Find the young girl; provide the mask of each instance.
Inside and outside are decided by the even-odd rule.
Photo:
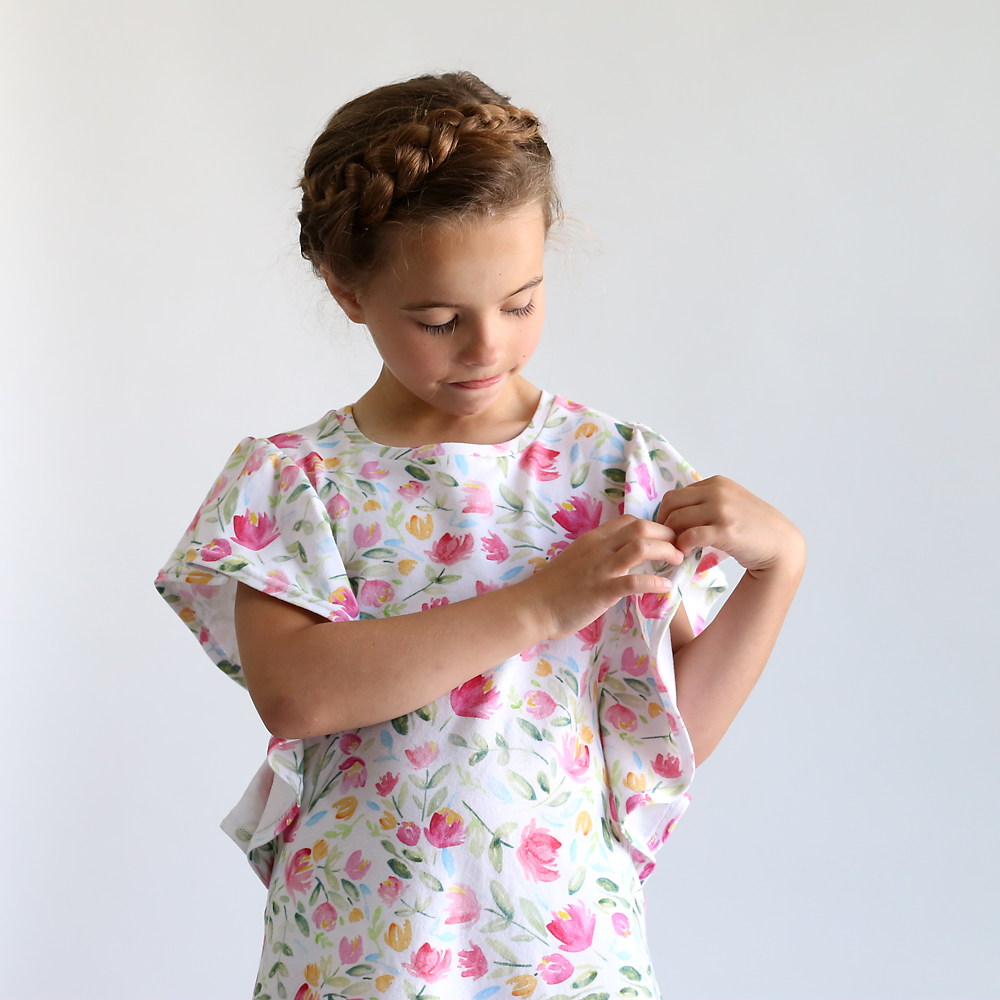
[[[350,319],[367,327],[384,362],[378,381],[357,401],[295,431],[240,442],[156,583],[217,665],[246,687],[272,738],[265,764],[224,824],[268,887],[263,955],[254,994],[259,1000],[376,997],[658,997],[644,926],[643,888],[658,849],[683,811],[694,769],[718,744],[766,662],[805,565],[802,535],[781,514],[728,479],[699,477],[659,434],[534,387],[520,375],[541,336],[544,310],[543,251],[558,210],[548,150],[536,118],[465,72],[382,87],[341,107],[312,148],[302,177],[301,249]],[[725,585],[716,563],[728,553],[747,573],[708,628],[706,611]]]

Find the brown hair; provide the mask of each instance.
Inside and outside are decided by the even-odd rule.
[[[421,224],[501,213],[535,201],[541,203],[546,233],[561,214],[549,150],[542,136],[540,123],[529,111],[517,107],[469,72],[422,76],[376,89],[345,104],[332,116],[310,150],[301,177],[302,209],[298,214],[301,252],[319,276],[321,264],[340,282],[350,287],[362,287],[384,261],[384,237],[390,226]]]

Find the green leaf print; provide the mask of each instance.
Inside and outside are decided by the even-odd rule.
[[[219,570],[224,573],[235,573],[241,570],[250,563],[246,560],[235,556],[234,558],[226,560],[219,564]]]
[[[603,470],[603,475],[613,482],[621,484],[625,482],[626,476],[625,470],[615,467],[611,467]]]
[[[468,762],[470,766],[474,766],[482,762],[487,756],[490,750],[484,749],[471,754]]]
[[[427,482],[431,479],[429,473],[421,467],[415,464],[407,464],[405,467],[406,472],[410,474],[415,479],[423,482]]]
[[[354,883],[347,879],[341,879],[341,884],[346,894],[355,902],[360,901],[360,891]]]
[[[506,962],[512,965],[522,967],[527,967],[527,964],[520,961],[518,956],[503,942],[493,938],[486,938],[487,944]]]
[[[523,729],[526,734],[537,741],[541,742],[543,738],[541,733],[535,725],[529,721],[523,718],[518,718],[517,721],[518,725]]]
[[[556,524],[549,513],[547,506],[533,491],[528,490],[526,494],[531,504],[539,521],[544,525],[554,530],[558,530]]]
[[[613,881],[605,877],[601,877],[597,879],[597,884],[606,891],[615,893],[619,893],[619,886]]]
[[[573,895],[583,886],[587,872],[586,866],[579,866],[574,871],[568,883],[568,892]]]
[[[443,892],[444,890],[443,884],[434,876],[423,870],[419,875],[420,880],[430,889],[435,892]]]
[[[227,494],[222,506],[222,513],[223,523],[228,524],[233,520],[237,505],[239,492],[237,487],[233,487]]]
[[[363,552],[362,556],[367,559],[386,559],[392,562],[396,557],[396,553],[393,549],[385,547],[375,547]]]
[[[544,920],[536,905],[529,899],[522,897],[519,900],[522,913],[529,924],[542,935],[546,935],[546,928]]]
[[[470,852],[474,857],[481,857],[486,848],[490,840],[490,835],[484,826],[477,819],[468,825],[467,836],[467,845]]]
[[[610,487],[603,490],[603,492],[610,500],[621,500],[624,496],[624,490],[618,487]]]
[[[632,427],[615,422],[615,426],[621,436],[627,441],[632,441],[634,432]]]
[[[409,731],[408,715],[404,715],[391,720],[391,725],[396,732],[401,735],[407,735]]]
[[[448,736],[449,742],[450,743],[455,746],[464,747],[468,746],[467,740],[459,734],[453,733]]]
[[[558,793],[549,800],[548,805],[551,809],[560,806],[569,800],[571,793],[565,790]]]
[[[550,785],[548,777],[545,772],[540,770],[537,775],[536,779],[537,783],[541,789],[546,794],[550,792]]]
[[[296,925],[301,933],[308,939],[311,935],[310,929],[307,920],[302,914],[297,912],[294,916]]]
[[[488,851],[488,856],[490,861],[497,873],[502,873],[503,863],[503,850],[501,838],[494,836],[490,844]]]
[[[454,488],[458,488],[458,482],[450,475],[441,471],[435,471],[434,475],[436,480],[443,485],[447,487]]]
[[[511,787],[523,797],[530,800],[536,800],[537,796],[532,786],[524,777],[512,770],[507,770],[507,777]]]
[[[345,970],[345,975],[356,977],[370,975],[377,971],[373,965],[366,963],[359,963]]]
[[[571,479],[571,486],[576,489],[585,482],[589,474],[590,462],[585,462],[573,471]]]
[[[404,879],[412,879],[412,873],[409,867],[399,859],[395,858],[391,858],[388,862],[388,866],[395,874]]]
[[[402,852],[404,857],[414,863],[423,863],[425,859],[419,851],[411,848],[404,848]]]
[[[580,989],[590,984],[597,978],[598,972],[597,970],[591,970],[586,972],[574,979],[571,985],[573,989]]]
[[[499,492],[506,503],[515,510],[520,511],[524,510],[524,504],[520,497],[504,483],[499,483]]]
[[[291,504],[310,488],[310,484],[307,482],[299,485],[289,494],[286,500],[286,504]]]
[[[633,967],[629,965],[625,965],[618,970],[627,978],[634,982],[640,981],[642,977],[640,973]]]

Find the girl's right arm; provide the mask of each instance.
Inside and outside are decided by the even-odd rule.
[[[647,560],[679,563],[684,558],[673,545],[674,532],[667,526],[623,514],[582,535],[528,580],[466,600],[420,612],[386,618],[335,623],[240,583],[236,597],[235,622],[244,676],[256,708],[270,733],[283,738],[303,738],[350,730],[407,714],[542,641],[563,638],[586,626],[626,595],[667,590],[663,577],[628,573],[631,568]]]

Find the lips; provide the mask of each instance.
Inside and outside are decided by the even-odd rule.
[[[501,373],[487,379],[466,381],[462,382],[455,382],[449,383],[455,386],[470,389],[486,388],[495,384],[501,380],[503,376]]]

